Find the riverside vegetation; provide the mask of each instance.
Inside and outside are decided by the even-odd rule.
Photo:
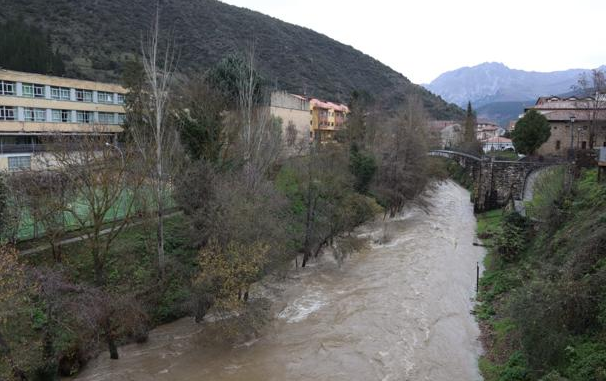
[[[606,379],[606,264],[604,257],[606,250],[606,187],[598,183],[596,170],[586,170],[574,179],[564,166],[545,173],[536,185],[533,200],[527,206],[528,219],[507,211],[492,211],[479,216],[478,234],[490,248],[486,260],[486,270],[481,280],[476,313],[481,325],[486,353],[480,360],[481,371],[487,381],[528,381],[532,380],[553,381],[597,381]]]
[[[81,139],[77,158],[66,154],[61,141],[51,141],[53,161],[63,164],[45,175],[16,174],[0,181],[0,215],[4,237],[10,237],[27,210],[48,233],[38,244],[49,243],[49,249],[29,256],[20,255],[17,247],[4,241],[0,251],[0,380],[47,380],[76,373],[90,358],[107,348],[112,358],[119,358],[119,344],[145,340],[151,327],[189,315],[201,323],[210,313],[219,325],[233,322],[243,331],[253,330],[263,322],[264,300],[251,297],[250,286],[268,274],[280,275],[295,265],[304,267],[327,247],[332,247],[341,261],[360,244],[348,234],[354,227],[384,211],[392,216],[419,197],[430,180],[431,165],[427,156],[427,136],[423,127],[426,116],[421,100],[413,97],[401,105],[396,113],[380,119],[372,98],[362,92],[351,94],[351,114],[346,128],[337,135],[338,142],[309,143],[306,136],[282,139],[282,121],[269,115],[267,106],[268,83],[256,66],[254,51],[226,56],[205,75],[173,76],[170,39],[163,39],[156,19],[140,59],[125,66],[124,83],[131,90],[127,98],[127,121],[120,152],[96,139]],[[78,222],[86,239],[78,244],[61,246],[61,239],[73,233],[65,230],[66,215]],[[285,144],[300,146],[304,155],[287,157],[283,154]],[[166,213],[165,197],[172,198],[180,213]],[[118,208],[123,218],[115,219]],[[154,56],[168,57],[160,62]]]

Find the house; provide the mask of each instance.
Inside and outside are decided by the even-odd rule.
[[[330,102],[326,102],[316,99],[310,99],[310,110],[311,118],[310,122],[311,130],[311,135],[313,139],[317,139],[322,142],[330,141],[335,139],[335,133],[345,125],[347,115],[349,111],[348,107],[342,104],[337,104]]]
[[[481,141],[483,147],[483,151],[486,153],[493,151],[497,151],[514,150],[514,146],[512,140],[501,136],[497,136]]]
[[[123,130],[121,126],[125,118],[124,102],[126,90],[119,85],[6,70],[0,69],[0,170],[13,171],[31,169],[43,169],[44,163],[43,157],[47,148],[47,144],[59,136],[69,136],[75,139],[84,135],[98,135],[112,141]]]
[[[500,136],[502,128],[493,122],[484,120],[478,120],[476,127],[477,140],[482,141],[499,136]]]
[[[549,122],[551,130],[551,134],[547,142],[542,145],[537,152],[541,155],[552,156],[567,156],[570,150],[606,147],[606,99],[601,94],[598,98],[590,97],[566,97],[566,98],[554,96],[539,98],[534,106],[529,107],[524,111],[536,110],[545,116]],[[593,132],[593,147],[590,147],[590,137]]]
[[[429,132],[434,144],[445,149],[459,145],[463,139],[463,130],[461,124],[455,121],[430,121],[428,124]]]

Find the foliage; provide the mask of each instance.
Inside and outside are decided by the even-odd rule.
[[[384,206],[392,217],[403,209],[406,204],[414,200],[418,200],[418,196],[425,190],[428,182],[428,167],[426,119],[426,113],[419,99],[412,99],[401,107],[395,118],[386,124],[384,128],[378,132],[376,154],[379,159],[376,180],[373,185],[372,190],[377,197],[380,204]]]
[[[512,134],[512,140],[517,152],[526,155],[531,155],[535,153],[541,145],[547,141],[551,134],[551,129],[548,120],[536,110],[529,110],[516,124],[515,129]]]
[[[40,29],[26,24],[21,17],[17,19],[0,23],[0,52],[6,52],[0,55],[0,68],[35,73],[56,75],[61,77],[65,72],[65,66],[61,56],[57,50],[53,51],[50,36]]]
[[[231,241],[224,245],[213,239],[199,252],[199,266],[201,270],[194,280],[194,285],[203,290],[205,294],[200,297],[206,302],[212,299],[214,308],[220,311],[230,311],[237,310],[248,298],[249,289],[253,282],[258,280],[269,250],[269,245],[259,242],[245,245]],[[197,315],[197,319],[205,314]]]
[[[350,152],[350,169],[355,178],[354,188],[358,193],[364,194],[368,192],[372,180],[375,174],[377,167],[374,157],[367,153],[361,152],[357,147],[357,145],[352,145]]]
[[[9,212],[8,207],[9,191],[6,182],[6,175],[2,173],[0,176],[0,244],[4,243],[3,241],[8,237],[9,227]]]
[[[529,227],[529,221],[510,214],[503,216],[503,231],[508,224],[509,235],[518,236],[519,228],[526,225],[524,238],[511,247],[518,247],[518,253],[512,257],[500,254],[501,246],[495,245],[487,257],[487,269],[481,281],[480,305],[477,311],[489,331],[498,332],[499,326],[506,323],[511,327],[502,334],[489,336],[487,345],[489,352],[486,357],[492,359],[492,366],[484,366],[487,377],[496,369],[500,379],[516,374],[529,380],[604,380],[606,366],[605,345],[603,339],[606,328],[605,320],[606,263],[603,256],[606,245],[606,219],[602,218],[606,210],[606,191],[597,181],[596,170],[584,172],[576,181],[569,183],[565,168],[556,168],[545,173],[538,181],[534,199],[529,210],[532,216],[542,216]],[[517,352],[523,361],[513,368],[502,355],[511,356]],[[499,231],[492,222],[491,234],[484,234],[499,243]],[[524,255],[519,254],[523,247]]]
[[[504,216],[501,229],[495,240],[496,251],[505,261],[510,262],[516,261],[525,247],[527,233],[526,235],[527,224],[526,219],[516,212],[511,212]]]

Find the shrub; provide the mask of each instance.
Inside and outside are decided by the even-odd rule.
[[[525,249],[527,237],[526,230],[528,225],[526,219],[518,213],[514,212],[504,216],[500,231],[495,238],[495,245],[498,255],[507,262],[513,262],[517,260],[524,249]]]

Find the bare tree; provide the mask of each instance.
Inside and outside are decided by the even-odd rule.
[[[399,110],[397,116],[385,125],[378,138],[377,155],[379,159],[379,165],[374,190],[387,207],[386,211],[392,216],[401,211],[406,204],[416,199],[423,191],[427,184],[427,139],[426,114],[420,99],[412,99]]]
[[[606,106],[606,73],[599,69],[594,69],[590,72],[581,74],[576,86],[572,87],[579,92],[582,99],[576,103],[586,112],[584,118],[588,121],[589,148],[592,149],[596,146],[597,140],[598,127],[599,122],[605,120]]]
[[[131,127],[132,136],[145,160],[148,164],[153,185],[157,219],[157,256],[158,268],[160,277],[164,276],[165,267],[164,238],[164,225],[163,220],[166,206],[165,201],[167,196],[171,165],[176,153],[181,151],[178,149],[179,141],[177,132],[168,121],[168,114],[171,91],[171,86],[176,68],[176,52],[171,32],[165,40],[160,37],[160,9],[157,3],[156,13],[146,40],[141,43],[143,69],[145,74],[145,83],[142,90],[145,97],[141,110],[143,114],[139,124]]]
[[[273,163],[278,159],[282,148],[281,127],[277,118],[272,117],[268,105],[268,97],[262,85],[262,81],[257,73],[256,64],[255,47],[252,43],[245,56],[245,62],[239,68],[237,75],[237,114],[238,120],[234,121],[239,131],[238,147],[246,167],[250,169],[247,176],[250,185],[254,187],[261,179],[255,175],[265,176]]]
[[[72,217],[90,245],[95,277],[95,285],[105,286],[104,268],[108,253],[113,242],[134,215],[135,204],[143,179],[138,172],[131,169],[139,166],[139,162],[135,163],[135,154],[129,146],[118,147],[108,142],[108,136],[91,134],[80,137],[76,140],[57,139],[53,144],[49,159],[49,165],[53,165],[56,173],[63,178],[72,198],[64,206],[67,213]]]
[[[9,186],[13,197],[14,207],[19,210],[14,213],[28,213],[34,226],[34,237],[42,236],[50,244],[53,257],[56,262],[61,262],[61,247],[59,243],[66,233],[65,213],[70,195],[66,179],[59,172],[53,171],[40,172],[36,171],[27,171],[15,174],[9,178]],[[40,226],[43,230],[42,235],[38,230]]]

